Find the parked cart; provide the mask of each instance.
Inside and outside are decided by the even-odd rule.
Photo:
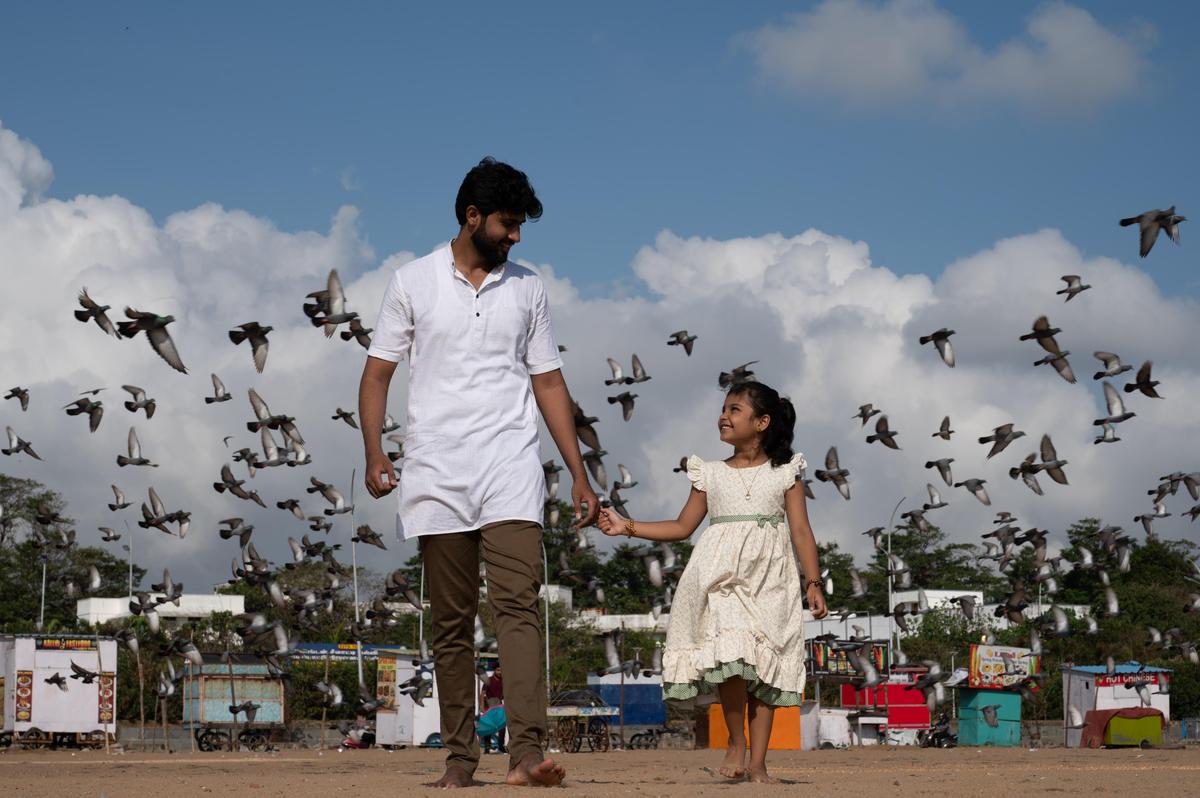
[[[271,674],[265,661],[253,656],[233,654],[230,662],[222,662],[219,654],[204,654],[202,665],[198,668],[186,665],[182,721],[192,728],[200,751],[228,750],[232,736],[240,747],[255,751],[267,750],[273,740],[285,740],[285,694],[282,678]],[[248,702],[254,706],[235,714],[230,707],[244,705]]]
[[[27,747],[76,746],[98,748],[116,737],[116,643],[113,639],[71,635],[18,635],[0,637],[0,748],[15,744]]]
[[[615,707],[601,706],[584,706],[558,705],[547,707],[547,715],[552,724],[552,733],[559,749],[563,751],[574,753],[579,752],[585,743],[590,751],[608,751],[610,747],[610,720],[619,716],[619,709]]]

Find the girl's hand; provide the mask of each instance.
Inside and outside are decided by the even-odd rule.
[[[600,511],[596,524],[606,536],[616,536],[623,535],[625,531],[625,519],[611,507],[603,507]]]
[[[817,585],[810,585],[806,592],[810,610],[815,620],[823,619],[828,613],[825,598],[821,588]]]

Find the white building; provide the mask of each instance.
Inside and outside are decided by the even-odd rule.
[[[179,607],[170,601],[156,607],[160,620],[181,622],[189,620],[205,618],[217,612],[239,614],[245,612],[245,597],[240,595],[204,594],[185,594],[180,597]],[[122,618],[131,616],[128,597],[114,598],[85,598],[77,601],[77,617],[91,626]],[[155,598],[163,594],[150,594]]]

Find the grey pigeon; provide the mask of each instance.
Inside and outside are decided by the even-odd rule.
[[[1066,294],[1066,301],[1068,302],[1078,294],[1085,290],[1089,289],[1093,286],[1083,284],[1079,275],[1065,275],[1060,278],[1068,285],[1064,288],[1056,291],[1056,295],[1061,295]]]
[[[349,426],[354,429],[359,429],[353,412],[347,411],[339,407],[337,407],[334,415],[331,416],[331,420],[342,420]]]
[[[262,325],[256,321],[240,324],[237,329],[228,331],[229,339],[236,345],[249,339],[254,364],[257,372],[262,373],[264,369],[268,353],[268,335],[274,327]]]
[[[1043,315],[1036,319],[1032,326],[1032,332],[1020,336],[1018,340],[1035,340],[1045,350],[1053,355],[1058,355],[1061,351],[1054,336],[1062,330],[1050,326],[1047,317]]]
[[[1160,382],[1151,379],[1151,373],[1152,361],[1146,360],[1139,369],[1136,375],[1135,381],[1124,386],[1124,391],[1128,393],[1139,391],[1144,395],[1153,398],[1162,398],[1154,389]]]
[[[205,397],[205,403],[208,404],[219,402],[229,401],[232,397],[216,373],[211,373],[211,378],[213,389],[213,396],[209,397]]]
[[[672,333],[670,338],[666,343],[673,346],[678,345],[683,347],[687,356],[691,356],[694,343],[697,339],[697,336],[689,334],[687,330],[680,330]]]
[[[1076,378],[1066,357],[1071,353],[1065,350],[1055,354],[1049,354],[1034,362],[1034,366],[1044,365],[1048,364],[1053,366],[1062,378],[1069,383],[1073,384],[1076,383]]]
[[[1134,217],[1123,218],[1118,223],[1123,227],[1138,224],[1140,232],[1140,240],[1139,253],[1140,257],[1145,258],[1153,247],[1158,237],[1160,231],[1164,231],[1177,245],[1180,241],[1179,224],[1187,219],[1175,213],[1175,205],[1165,210],[1152,210],[1144,212]]]
[[[89,431],[94,433],[100,424],[104,411],[103,407],[101,402],[92,400],[85,397],[77,400],[64,408],[67,415],[74,416],[86,413],[89,419]]]
[[[582,443],[592,449],[597,450],[601,448],[598,436],[593,425],[600,420],[596,417],[587,416],[577,402],[572,399],[573,420],[575,424],[577,436]]]
[[[869,403],[860,406],[858,412],[851,418],[857,418],[861,419],[861,426],[864,426],[871,417],[882,412],[878,409],[874,408],[873,404]]]
[[[850,494],[847,479],[850,474],[848,470],[841,467],[839,463],[837,447],[830,447],[825,458],[825,470],[817,469],[814,473],[815,478],[822,482],[832,482],[845,500],[850,500]]]
[[[85,286],[80,292],[78,300],[83,310],[74,310],[74,315],[77,320],[83,323],[93,320],[106,334],[119,339],[120,336],[106,312],[111,306],[98,304],[89,295]]]
[[[365,328],[360,319],[354,318],[349,322],[348,329],[340,332],[339,334],[342,340],[347,341],[353,339],[361,346],[365,349],[369,349],[371,345],[371,337],[370,333],[373,332],[373,328]]]
[[[954,335],[956,331],[945,328],[942,328],[930,334],[919,337],[919,343],[922,345],[933,342],[941,358],[946,365],[950,367],[955,367],[955,357],[953,348],[949,340],[950,336]]]
[[[936,468],[946,485],[953,486],[954,481],[950,464],[956,459],[951,457],[926,462],[924,467],[927,469]]]
[[[623,420],[627,422],[631,419],[635,404],[635,400],[638,395],[627,391],[621,393],[614,397],[607,397],[607,401],[611,404],[620,403],[622,408]]]
[[[736,367],[730,372],[721,372],[718,379],[718,384],[721,389],[727,389],[738,383],[750,381],[754,378],[754,373],[748,367],[760,361],[754,360]]]
[[[1131,365],[1121,363],[1119,356],[1113,353],[1104,351],[1094,351],[1094,356],[1102,362],[1104,366],[1104,370],[1096,372],[1093,376],[1093,380],[1099,380],[1105,377],[1113,377],[1132,369]]]
[[[121,388],[132,395],[133,399],[124,401],[124,407],[129,411],[135,413],[140,409],[144,410],[147,419],[152,418],[156,409],[156,400],[148,398],[144,390],[138,386],[128,385],[123,385]]]
[[[6,430],[8,441],[8,447],[0,449],[0,453],[10,456],[22,452],[24,452],[35,459],[41,460],[42,458],[34,452],[29,441],[20,438],[10,425]]]
[[[183,364],[173,340],[167,330],[167,325],[176,321],[173,315],[161,316],[154,313],[139,311],[127,306],[124,311],[130,321],[118,322],[118,332],[128,338],[133,338],[140,332],[145,332],[150,345],[159,356],[173,368],[182,373],[187,373],[187,368]]]
[[[1042,437],[1040,444],[1040,453],[1042,461],[1039,468],[1056,482],[1063,485],[1068,485],[1068,480],[1062,469],[1067,464],[1066,460],[1059,459],[1054,446],[1048,433]]]
[[[1113,425],[1124,421],[1135,416],[1134,412],[1126,411],[1122,398],[1113,385],[1106,380],[1102,384],[1107,408],[1108,416],[1094,420],[1093,425],[1097,426],[1104,425]]]
[[[128,456],[118,455],[116,459],[117,464],[123,467],[127,465],[157,467],[159,467],[148,459],[142,456],[140,444],[135,427],[131,426],[127,438],[127,444]]]
[[[18,399],[22,412],[27,411],[29,400],[29,390],[19,386],[15,386],[2,398],[6,399]]]
[[[878,441],[884,445],[895,450],[901,449],[895,442],[895,437],[899,432],[889,429],[888,422],[888,417],[882,414],[877,421],[875,427],[875,433],[866,436],[866,442],[870,443]]]
[[[949,442],[954,431],[951,427],[950,416],[945,416],[940,425],[938,432],[933,433],[930,437],[938,437]]]
[[[994,428],[991,435],[980,437],[978,440],[980,444],[992,443],[993,444],[987,456],[990,459],[1004,450],[1014,440],[1025,435],[1025,431],[1013,430],[1014,423],[1007,423]]]
[[[971,478],[963,481],[954,483],[954,487],[964,487],[974,495],[980,502],[986,506],[990,506],[991,503],[990,498],[986,490],[983,486],[986,480],[982,479]]]
[[[305,303],[304,313],[309,316],[313,325],[324,328],[324,333],[327,338],[331,337],[339,324],[353,321],[359,317],[357,313],[346,310],[346,299],[340,278],[336,269],[331,269],[327,277],[326,290],[309,293],[306,297],[314,299],[314,303]]]

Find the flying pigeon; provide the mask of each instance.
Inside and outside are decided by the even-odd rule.
[[[166,326],[176,320],[173,315],[162,316],[148,312],[139,311],[127,306],[124,312],[131,321],[118,322],[118,332],[128,338],[133,338],[140,332],[145,332],[150,345],[159,356],[172,367],[183,374],[187,372]]]
[[[1164,231],[1177,245],[1180,240],[1179,224],[1187,218],[1175,213],[1175,205],[1165,210],[1156,209],[1144,212],[1134,217],[1123,218],[1118,222],[1122,227],[1138,224],[1140,231],[1140,240],[1139,253],[1140,257],[1145,258],[1153,247],[1158,237],[1160,231]]]

